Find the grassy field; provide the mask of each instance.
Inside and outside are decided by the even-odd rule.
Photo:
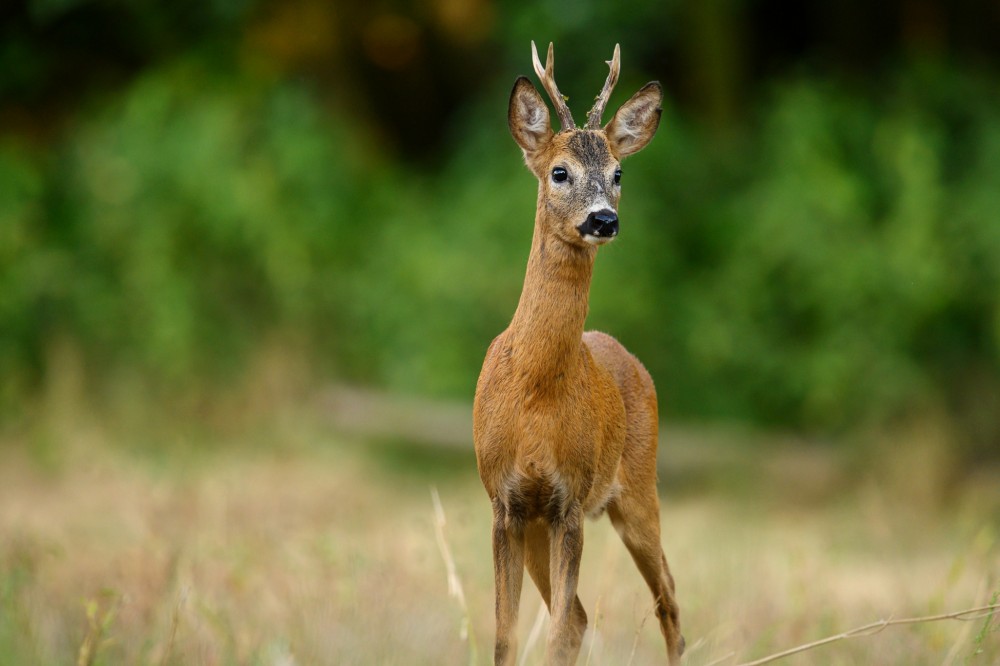
[[[390,440],[370,441],[338,433],[311,411],[261,414],[250,426],[222,428],[149,424],[110,428],[80,417],[44,434],[7,434],[0,457],[0,661],[4,664],[483,664],[491,662],[493,589],[488,503],[478,481],[471,449],[420,447]],[[785,450],[736,453],[724,464],[698,452],[697,437],[676,442],[677,470],[668,468],[661,481],[664,547],[676,577],[690,664],[734,664],[883,618],[925,615],[989,603],[1000,589],[999,478],[987,474],[932,502],[866,467]],[[663,663],[664,650],[646,589],[606,519],[588,524],[580,593],[592,622],[580,664]],[[810,651],[783,662],[793,664],[1000,664],[998,619],[888,627],[884,632]],[[528,646],[541,602],[529,582],[521,604],[520,642],[527,664],[541,663],[545,636]],[[430,487],[436,487],[447,522],[443,530],[469,612],[449,592],[445,561],[439,549]]]

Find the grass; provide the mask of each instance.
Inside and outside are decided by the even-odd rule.
[[[10,664],[486,664],[491,656],[493,591],[488,503],[478,481],[471,451],[443,452],[438,466],[432,449],[409,449],[398,441],[374,442],[339,435],[307,409],[259,412],[252,424],[221,429],[147,423],[146,428],[167,428],[154,436],[141,427],[116,427],[69,415],[48,425],[44,457],[33,454],[37,433],[8,434],[0,447],[0,652]],[[804,492],[795,464],[775,464],[776,473],[731,483],[732,467],[717,475],[709,468],[683,483],[669,472],[662,487],[663,543],[678,585],[689,664],[730,664],[759,657],[883,618],[931,614],[989,603],[1000,587],[996,476],[954,491],[943,502],[919,502],[885,481],[878,468],[851,467],[821,491]],[[665,651],[655,622],[649,620],[650,595],[608,522],[588,523],[580,595],[597,630],[586,640],[580,661],[591,664],[662,663]],[[839,643],[789,658],[789,664],[1000,664],[1000,636],[992,617],[972,623],[945,622],[888,628],[878,635]],[[538,614],[540,598],[528,582],[522,599],[519,637],[523,648]],[[468,611],[451,591],[441,540],[446,547]],[[540,637],[523,655],[526,664],[542,663],[545,626]],[[438,488],[441,512],[433,504],[429,486]],[[676,459],[692,454],[683,443]]]

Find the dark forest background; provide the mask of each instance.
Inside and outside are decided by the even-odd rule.
[[[913,428],[933,427],[963,466],[1000,455],[1000,4],[985,1],[797,2],[726,0],[636,2],[472,0],[352,3],[311,0],[182,0],[159,3],[119,0],[9,0],[0,7],[0,424],[22,430],[46,414],[38,405],[67,381],[89,411],[165,410],[183,417],[201,414],[261,381],[261,358],[284,367],[297,391],[332,383],[360,384],[394,392],[470,400],[485,348],[514,312],[531,234],[536,187],[506,129],[507,97],[515,76],[531,73],[529,42],[555,42],[557,79],[579,119],[600,87],[615,42],[622,43],[622,78],[609,106],[615,107],[651,78],[667,90],[661,129],[650,148],[624,163],[621,239],[600,253],[593,286],[589,327],[611,331],[645,362],[658,384],[666,420],[748,423],[848,444],[875,433],[898,447]]]

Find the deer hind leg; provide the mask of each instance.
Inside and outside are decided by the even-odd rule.
[[[515,663],[517,651],[517,640],[516,636],[518,612],[524,568],[524,531],[522,522],[509,516],[502,502],[494,499],[493,542],[496,594],[496,636],[494,662],[498,666],[507,666]]]
[[[654,597],[655,610],[666,644],[669,662],[677,665],[686,645],[680,632],[679,609],[676,599],[674,582],[660,543],[658,498],[654,486],[643,493],[641,497],[634,497],[624,489],[619,498],[607,508],[609,516]]]
[[[526,567],[544,602],[552,614],[550,575],[550,538],[548,524],[537,520],[530,523],[525,530],[525,561]],[[586,629],[587,621],[587,615],[579,597],[575,596],[573,606],[571,624],[581,637]]]
[[[574,664],[579,653],[586,624],[586,615],[576,593],[583,546],[583,514],[579,504],[573,504],[549,525],[549,556],[550,601],[549,606],[552,622],[547,641],[546,660],[549,665]]]

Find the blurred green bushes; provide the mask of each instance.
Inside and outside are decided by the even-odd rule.
[[[780,86],[762,109],[759,132],[752,133],[728,188],[698,188],[698,181],[683,183],[697,192],[698,201],[679,201],[683,231],[668,230],[661,241],[678,253],[676,269],[661,278],[667,308],[678,315],[671,325],[668,381],[687,382],[681,377],[700,377],[698,384],[676,394],[684,412],[704,405],[724,415],[744,412],[773,423],[793,423],[813,428],[847,428],[907,416],[909,411],[943,405],[981,423],[997,412],[1000,330],[997,326],[1000,284],[999,202],[984,204],[997,196],[1000,120],[981,81],[954,82],[954,73],[917,71],[894,82],[879,105],[814,82],[800,81]],[[686,180],[682,174],[666,172],[659,181]],[[998,434],[979,432],[984,449]],[[970,382],[978,395],[968,402]],[[658,214],[671,217],[669,204]]]
[[[16,386],[30,386],[38,375],[45,345],[58,335],[75,340],[102,373],[127,365],[158,381],[184,382],[197,375],[235,368],[269,330],[293,329],[317,337],[346,328],[341,313],[346,294],[336,286],[352,264],[359,247],[358,211],[365,209],[365,159],[350,132],[331,123],[307,93],[287,85],[266,88],[213,78],[195,66],[178,66],[141,78],[119,99],[84,121],[50,154],[31,161],[8,145],[3,151],[3,169],[9,173],[0,206],[5,239],[2,281],[4,327],[2,358]]]
[[[406,391],[470,397],[488,341],[508,323],[518,297],[531,234],[535,186],[505,128],[506,84],[492,86],[453,123],[443,165],[419,169],[384,157],[376,137],[344,107],[330,107],[304,83],[220,75],[190,59],[151,69],[110,100],[83,114],[45,151],[8,137],[0,145],[0,362],[3,414],[14,414],[49,381],[48,349],[67,339],[80,353],[95,388],[124,375],[141,377],[143,385],[181,391],[194,384],[239,382],[248,357],[277,338],[313,360],[316,377],[372,383]],[[740,419],[827,432],[880,425],[922,410],[944,410],[962,427],[970,458],[998,454],[1000,400],[1000,103],[992,80],[938,66],[911,66],[870,96],[804,75],[773,85],[747,123],[724,142],[692,126],[669,105],[653,146],[625,163],[622,238],[601,252],[593,283],[590,326],[616,334],[652,370],[670,416]],[[621,89],[612,105],[633,92]]]

